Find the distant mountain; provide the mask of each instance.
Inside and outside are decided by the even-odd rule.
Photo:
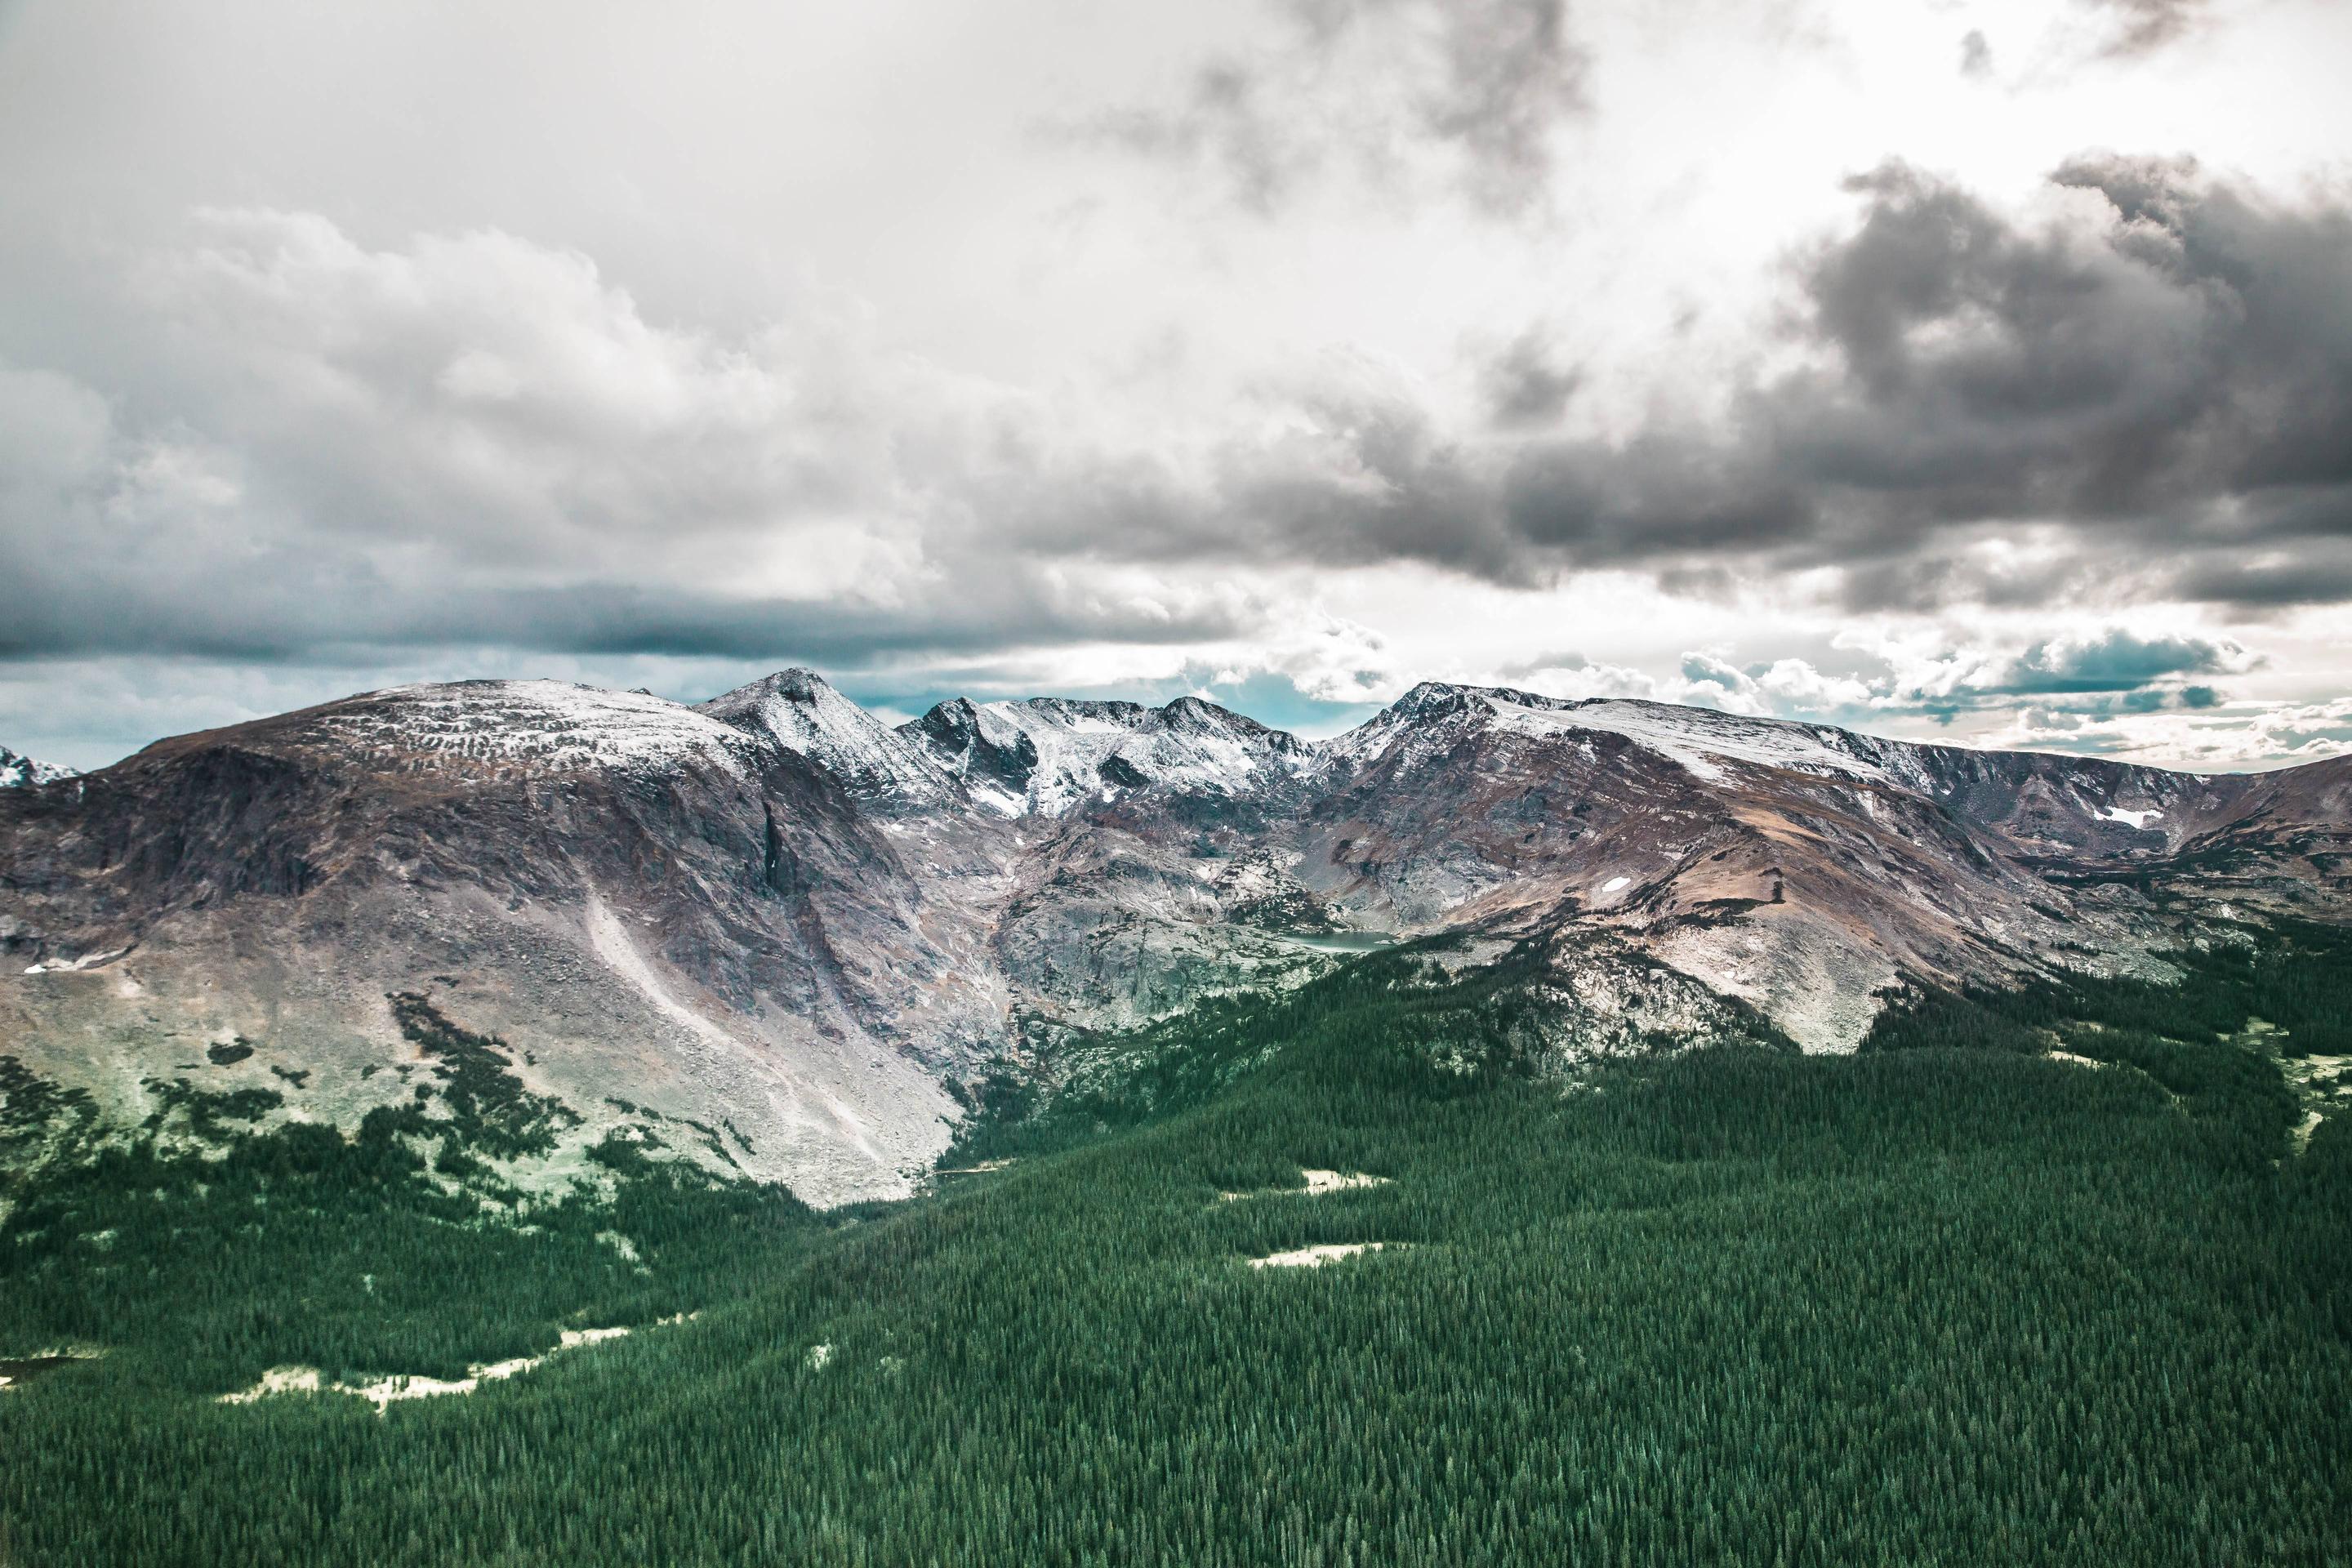
[[[1456,925],[1513,930],[1551,922],[1622,931],[1671,967],[1753,1004],[1810,1048],[1852,1048],[1876,1013],[1883,992],[1909,981],[2003,981],[2055,969],[2164,974],[2161,952],[2208,923],[2265,913],[2337,919],[2352,913],[2352,759],[2259,775],[2198,775],[2069,756],[1907,744],[1843,731],[1643,701],[1565,701],[1517,691],[1429,684],[1329,746],[1325,791],[1306,814],[1302,863],[1314,888],[1369,921],[1417,930]]]
[[[39,785],[76,776],[76,770],[38,761],[0,746],[0,788],[16,788]]]
[[[1433,962],[1457,969],[1511,954],[1538,989],[1539,1049],[1559,1060],[1776,1029],[1809,1050],[1851,1050],[1893,992],[2074,972],[2166,976],[2166,953],[2277,918],[2352,920],[2352,760],[2255,775],[2198,775],[2073,757],[1906,744],[1840,731],[1664,705],[1425,683],[1348,735],[1311,743],[1205,702],[950,701],[892,729],[805,670],[787,670],[698,706],[545,681],[407,687],[159,743],[63,791],[0,794],[0,1039],[40,1074],[92,1089],[111,1116],[156,1115],[173,1082],[277,1096],[270,1116],[353,1121],[403,1098],[424,1049],[390,999],[417,994],[459,1026],[503,1037],[525,1083],[579,1112],[549,1171],[617,1131],[719,1169],[784,1180],[819,1204],[901,1192],[943,1145],[982,1075],[1051,1071],[1060,1040],[1170,1016],[1233,989],[1295,985],[1379,941],[1424,939]]]

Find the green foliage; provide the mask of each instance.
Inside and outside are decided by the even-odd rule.
[[[25,1563],[370,1564],[704,1564],[2321,1563],[2345,1562],[2352,1477],[2352,1118],[2326,1121],[2295,1156],[2276,1065],[2223,1037],[2143,1028],[2132,1003],[2107,1018],[2011,1016],[2040,1003],[1979,998],[1934,1042],[1834,1059],[1738,1046],[1603,1066],[1569,1085],[1525,1070],[1530,991],[1505,971],[1442,982],[1412,954],[1386,954],[1286,998],[1229,1003],[1150,1041],[1077,1041],[1064,1063],[1076,1108],[1021,1104],[962,1152],[1016,1161],[917,1201],[810,1216],[785,1199],[604,1144],[611,1195],[552,1198],[498,1226],[415,1167],[423,1137],[475,1149],[420,1109],[377,1111],[354,1140],[279,1127],[209,1164],[122,1153],[74,1168],[0,1231],[0,1294],[31,1335],[99,1342],[115,1353],[0,1396],[0,1521]],[[562,1323],[639,1321],[698,1307],[697,1321],[577,1352],[472,1396],[369,1408],[340,1397],[211,1404],[276,1363],[428,1373],[543,1348]],[[1323,1270],[1255,1269],[1248,1259],[1322,1242],[1389,1246]],[[2053,1028],[2096,1069],[2018,1049],[2012,1027]],[[1304,1196],[1301,1167],[1376,1173],[1388,1184]],[[632,1237],[650,1277],[595,1237]]]
[[[559,1100],[530,1093],[513,1073],[504,1040],[467,1032],[446,1018],[422,995],[404,992],[390,996],[394,1016],[404,1036],[434,1062],[450,1114],[467,1128],[467,1141],[505,1159],[550,1152],[559,1132],[580,1124],[580,1117]]]
[[[2283,1050],[2295,1056],[2352,1054],[2352,931],[2285,921],[2273,931],[2246,932],[2242,942],[2184,947],[2163,955],[2182,973],[2175,985],[2083,975],[2009,991],[1973,990],[1962,997],[1927,986],[1883,1013],[1862,1048],[1866,1051],[1959,1046],[2038,1052],[2048,1047],[2051,1032],[2069,1024],[2093,1022],[2178,1039],[2213,1042],[2237,1035],[2257,1019],[2284,1030]]]
[[[148,1079],[144,1085],[157,1107],[146,1119],[142,1130],[152,1134],[175,1122],[194,1138],[218,1142],[234,1136],[230,1122],[252,1124],[283,1105],[283,1096],[277,1091],[264,1089],[247,1089],[220,1092],[200,1089],[184,1079],[170,1080]]]
[[[975,1115],[961,1126],[949,1165],[1058,1149],[1202,1105],[1247,1079],[1269,1089],[1339,1076],[1364,1090],[1444,1096],[1477,1092],[1498,1079],[1525,1078],[1548,1058],[1541,985],[1548,956],[1539,942],[1524,942],[1497,961],[1454,976],[1433,956],[1446,938],[1372,953],[1289,993],[1243,994],[1213,999],[1176,1018],[1127,1036],[1050,1035],[1044,1074],[1056,1084],[1050,1095],[1038,1090],[1038,1073],[1001,1061],[964,1099]],[[1759,1047],[1793,1051],[1794,1045],[1759,1016],[1748,1016],[1748,1037]]]

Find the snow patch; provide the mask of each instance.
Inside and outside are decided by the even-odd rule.
[[[2165,814],[2158,809],[2132,809],[2111,805],[2097,815],[2101,819],[2126,826],[2136,830],[2147,830],[2151,823],[2161,819]]]
[[[1305,1185],[1301,1188],[1276,1188],[1249,1192],[1222,1192],[1220,1201],[1234,1202],[1256,1198],[1303,1195],[1314,1196],[1341,1191],[1370,1188],[1391,1184],[1391,1178],[1358,1173],[1343,1173],[1333,1170],[1303,1169]]]
[[[0,747],[0,788],[21,787],[35,787],[77,776],[77,771],[61,765],[45,763],[14,752],[5,747]]]
[[[1330,1192],[1375,1187],[1391,1184],[1389,1178],[1360,1173],[1345,1173],[1328,1170],[1307,1169],[1301,1171],[1306,1182],[1306,1191],[1310,1195],[1318,1195]]]
[[[24,970],[26,974],[79,973],[124,956],[131,950],[123,948],[99,953],[88,954],[68,961],[63,960],[46,963],[37,963]]]
[[[1625,875],[1619,875],[1612,878],[1603,883],[1600,890],[1604,895],[1612,894],[1629,885],[1632,879]]]
[[[486,1384],[511,1379],[538,1368],[554,1354],[628,1336],[632,1329],[617,1326],[595,1329],[562,1331],[558,1344],[544,1354],[469,1365],[465,1379],[441,1380],[423,1376],[394,1374],[362,1385],[327,1381],[315,1366],[286,1366],[269,1369],[253,1387],[218,1396],[216,1404],[243,1405],[281,1394],[331,1393],[360,1398],[373,1405],[381,1417],[393,1403],[409,1400],[471,1394]],[[698,1318],[699,1312],[677,1314],[658,1321],[656,1326],[675,1326]]]
[[[1321,1244],[1249,1259],[1249,1266],[1254,1268],[1317,1268],[1361,1254],[1384,1250],[1387,1244],[1381,1242],[1343,1244]]]

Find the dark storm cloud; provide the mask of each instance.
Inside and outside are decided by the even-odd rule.
[[[2352,533],[2352,216],[2336,205],[2277,205],[2180,162],[2100,155],[2070,161],[2050,178],[2074,204],[2066,217],[2021,225],[1963,188],[1896,163],[1849,181],[1863,207],[1855,228],[1797,259],[1800,309],[1790,332],[1804,366],[1745,385],[1727,421],[1708,426],[1657,421],[1620,442],[1538,435],[1483,444],[1441,431],[1403,389],[1376,387],[1297,400],[1330,444],[1321,461],[1276,477],[1239,467],[1207,531],[1225,549],[1339,563],[1406,556],[1516,582],[1567,568],[1630,565],[1685,574],[1717,563],[1843,569],[1857,605],[1979,596],[2025,604],[2125,567],[2143,575],[2162,563],[2175,586],[2200,596],[2263,603]],[[2023,526],[2059,532],[2069,550],[2030,571],[1955,563],[1969,542]],[[1561,384],[1543,384],[1524,343],[1498,353],[1485,380],[1496,413],[1549,412]],[[1164,521],[1179,535],[1190,525],[1180,510]]]
[[[1213,641],[1259,627],[1266,607],[1241,593],[1171,604],[1071,592],[1030,569],[973,569],[910,604],[730,597],[677,588],[591,581],[554,587],[422,589],[388,584],[354,562],[257,570],[248,561],[218,571],[159,579],[138,572],[83,571],[70,584],[17,576],[16,587],[0,587],[0,659],[163,652],[262,663],[312,658],[323,649],[427,647],[487,644],[546,652],[760,660],[796,658],[856,667],[898,654],[950,655],[1090,643]]]
[[[1985,689],[2015,695],[2139,692],[2176,677],[2216,674],[2243,665],[2242,656],[2233,646],[2195,637],[2141,637],[2123,629],[2112,629],[2084,640],[2037,643],[2016,658],[2003,682]]]
[[[1305,183],[1340,163],[1385,180],[1426,147],[1447,160],[1466,197],[1482,211],[1508,216],[1540,205],[1552,169],[1551,133],[1559,121],[1582,110],[1586,57],[1569,35],[1565,0],[1275,0],[1286,31],[1283,43],[1252,55],[1221,55],[1195,67],[1180,101],[1172,106],[1123,107],[1095,113],[1068,128],[1076,134],[1154,158],[1216,165],[1244,206],[1270,214]]]
[[[1583,379],[1579,370],[1559,364],[1555,351],[1540,333],[1530,331],[1519,336],[1483,368],[1482,388],[1493,423],[1507,429],[1555,425],[1559,420]]]
[[[2097,156],[2054,172],[2063,215],[2023,224],[1951,183],[1893,163],[1852,180],[1858,220],[1794,259],[1786,371],[1750,376],[1717,419],[1654,417],[1615,440],[1567,434],[1591,394],[1538,335],[1504,343],[1473,387],[1483,404],[1466,427],[1440,416],[1423,384],[1376,362],[1344,358],[1264,387],[1223,430],[1149,446],[1110,430],[1074,436],[1065,409],[871,346],[852,326],[813,316],[736,342],[646,321],[586,258],[488,233],[371,252],[315,216],[216,214],[205,242],[149,279],[171,326],[153,351],[189,393],[158,421],[64,375],[0,367],[0,658],[131,650],[289,659],[323,646],[482,644],[583,653],[866,658],[1118,640],[1173,644],[1262,635],[1280,618],[1268,599],[1213,584],[1235,567],[1417,562],[1510,585],[1596,566],[1638,569],[1697,593],[1791,570],[1829,568],[1855,609],[2174,596],[2266,608],[2352,597],[2352,216],[2332,204],[2278,205],[2180,162]],[[2032,531],[2033,551],[1984,552],[1987,538]]]

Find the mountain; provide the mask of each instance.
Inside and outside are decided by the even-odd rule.
[[[60,765],[41,762],[0,746],[0,788],[16,788],[37,786],[76,776],[76,771]]]
[[[269,1118],[353,1121],[407,1095],[441,1026],[498,1038],[523,1088],[571,1108],[575,1121],[531,1167],[554,1183],[615,1135],[792,1186],[819,1205],[904,1192],[937,1155],[982,1083],[1069,1074],[1097,1032],[1142,1026],[1234,990],[1296,987],[1370,947],[1410,940],[1450,974],[1508,961],[1532,1000],[1524,1049],[1555,1062],[1767,1032],[1811,1050],[1852,1050],[1892,994],[2071,973],[2168,978],[2173,956],[2268,921],[2352,919],[2352,760],[2253,775],[2198,775],[2082,758],[1927,745],[1667,705],[1425,683],[1349,734],[1310,743],[1205,702],[950,701],[894,730],[805,670],[788,670],[698,706],[540,680],[403,688],[158,744],[64,791],[0,795],[0,1035],[33,1071],[91,1090],[113,1117],[165,1115],[190,1091],[267,1090]]]
[[[931,894],[940,865],[913,866],[842,780],[765,732],[655,698],[532,680],[399,689],[160,743],[87,779],[77,795],[13,791],[0,812],[0,948],[8,956],[0,1030],[31,1068],[92,1089],[112,1114],[144,1120],[179,1071],[205,1091],[262,1089],[284,1100],[277,1115],[351,1121],[404,1098],[424,1058],[387,999],[420,995],[469,1028],[511,1040],[521,1081],[581,1112],[551,1166],[562,1170],[616,1126],[669,1138],[712,1164],[792,1182],[822,1202],[898,1185],[935,1150],[938,1118],[955,1110],[939,1082],[961,1039],[998,1030],[982,929]]]

